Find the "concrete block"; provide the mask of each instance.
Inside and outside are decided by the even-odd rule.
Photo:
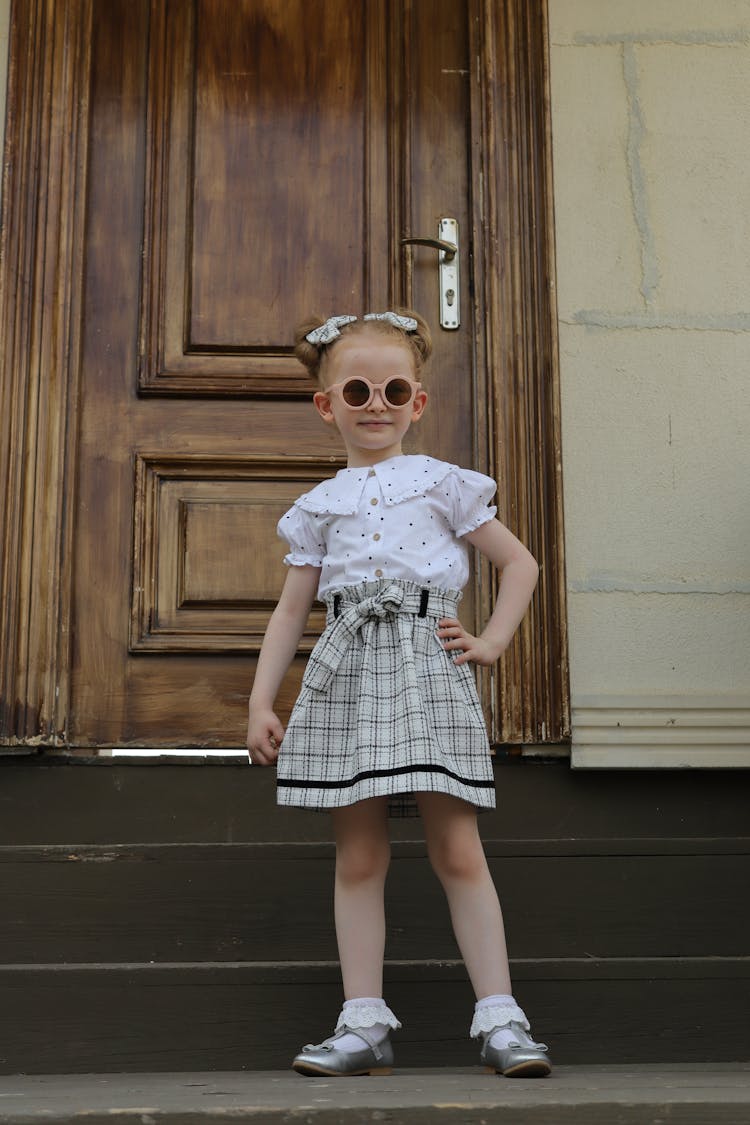
[[[746,514],[750,511],[750,442],[746,439],[750,411],[750,334],[692,330],[606,330],[562,325],[560,340],[562,380],[563,455],[567,574],[572,588],[750,590],[750,547]]]
[[[691,36],[695,39],[721,40],[729,35],[739,37],[750,35],[750,0],[712,0],[711,4],[702,0],[570,0],[549,0],[550,35],[552,44],[574,43],[599,38],[624,37],[659,38],[666,39]]]
[[[4,135],[8,64],[9,38],[10,0],[0,0],[0,152],[4,141]],[[3,187],[0,183],[0,193]]]
[[[639,154],[646,179],[644,205],[657,257],[658,285],[655,295],[656,307],[672,313],[678,311],[711,316],[747,311],[750,288],[750,188],[750,99],[748,95],[750,44],[721,48],[698,46],[658,46],[637,48],[637,95],[645,127]],[[614,291],[607,299],[616,301]]]
[[[564,319],[580,308],[599,307],[604,293],[608,308],[638,308],[641,267],[638,231],[634,221],[627,164],[628,108],[620,47],[590,49],[552,49],[551,60],[552,123],[556,224],[558,300],[560,314]]]
[[[732,696],[748,700],[747,655],[750,638],[748,595],[647,594],[616,591],[571,593],[568,600],[570,630],[571,688],[572,698],[601,695],[695,695]]]

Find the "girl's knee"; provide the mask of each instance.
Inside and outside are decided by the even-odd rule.
[[[488,870],[484,850],[478,834],[468,833],[454,833],[444,835],[431,842],[429,849],[430,862],[436,874],[441,881],[459,881],[474,882],[484,878]]]
[[[374,798],[332,811],[336,851],[336,880],[354,884],[378,877],[384,878],[390,862],[390,843],[387,819],[387,798]]]
[[[385,878],[390,862],[390,845],[388,840],[372,839],[357,839],[337,846],[336,857],[336,878],[349,884],[363,883],[376,878]]]

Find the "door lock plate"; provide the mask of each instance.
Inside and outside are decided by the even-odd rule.
[[[441,218],[439,222],[438,239],[455,245],[455,253],[450,253],[444,250],[439,250],[440,325],[443,329],[452,330],[458,329],[460,324],[459,252],[458,221],[452,218]]]

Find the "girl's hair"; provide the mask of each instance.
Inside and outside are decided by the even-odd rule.
[[[425,320],[413,310],[397,308],[391,310],[401,315],[411,317],[417,322],[417,329],[410,333],[388,321],[358,319],[340,327],[340,335],[326,345],[315,345],[306,340],[306,335],[325,324],[327,317],[313,316],[300,323],[295,332],[295,356],[306,368],[312,378],[319,382],[322,363],[340,341],[365,332],[382,336],[407,345],[412,351],[417,376],[422,371],[432,353],[432,342],[430,330]]]

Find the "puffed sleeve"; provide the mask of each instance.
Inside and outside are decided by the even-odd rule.
[[[281,519],[277,526],[277,534],[289,544],[290,551],[283,560],[287,566],[322,566],[326,553],[326,548],[316,516],[294,505]]]
[[[475,471],[455,467],[449,476],[447,483],[450,509],[449,520],[455,533],[459,537],[475,530],[496,516],[497,510],[496,506],[490,503],[497,489],[496,481]]]

